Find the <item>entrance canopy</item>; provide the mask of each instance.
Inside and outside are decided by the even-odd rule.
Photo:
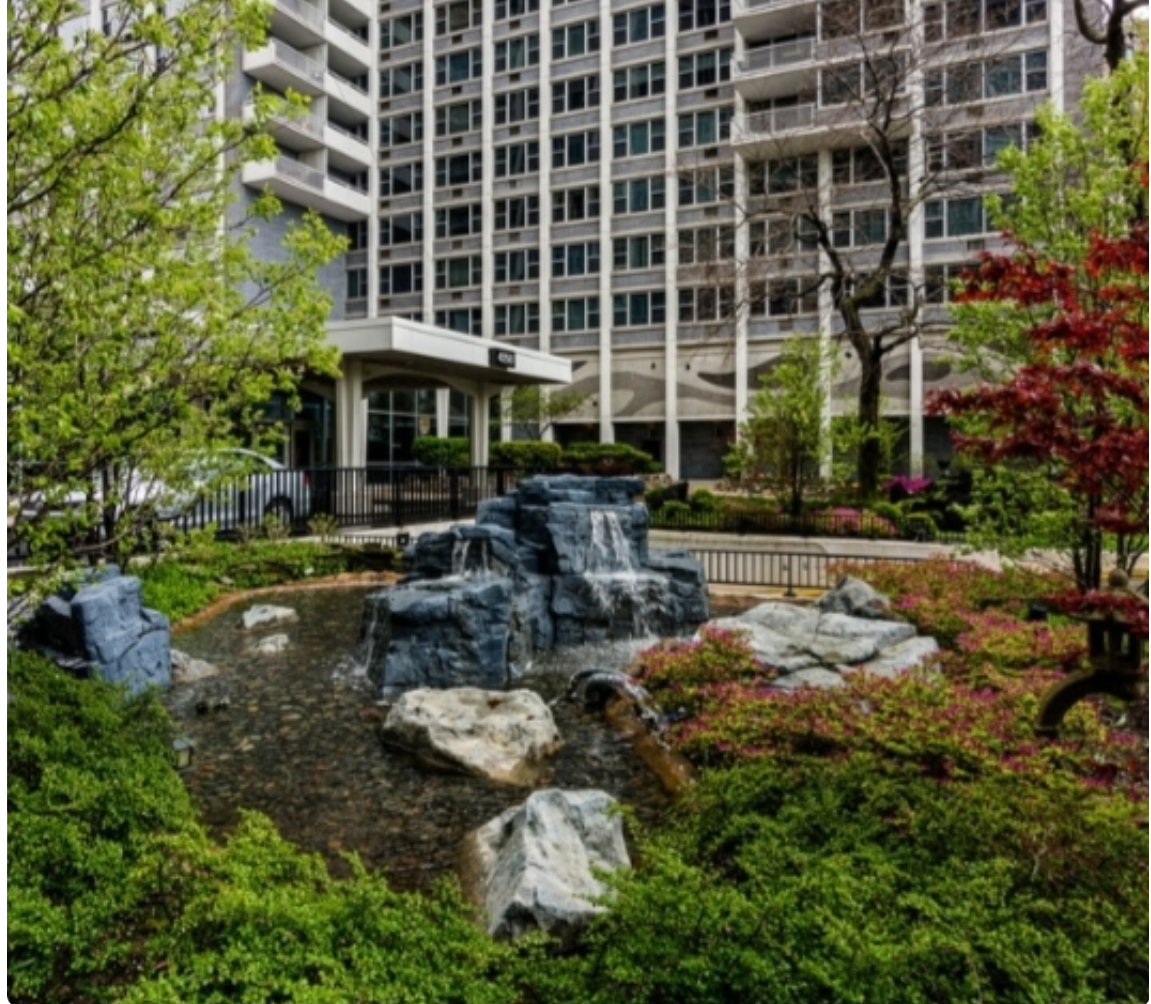
[[[341,352],[343,377],[337,384],[337,454],[342,465],[362,464],[365,416],[361,407],[365,370],[397,387],[426,388],[449,386],[470,396],[471,464],[485,467],[488,461],[488,405],[491,397],[507,389],[527,385],[566,385],[571,383],[571,361],[559,357],[400,318],[384,318],[331,322],[327,325],[328,341]]]

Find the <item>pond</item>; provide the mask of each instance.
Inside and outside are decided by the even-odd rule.
[[[174,647],[219,666],[220,675],[174,688],[165,699],[180,731],[195,743],[193,763],[182,775],[207,824],[218,836],[228,833],[244,808],[268,814],[289,841],[324,856],[335,875],[349,872],[341,853],[355,851],[369,869],[384,873],[394,888],[424,888],[437,877],[454,870],[458,846],[464,834],[524,799],[527,790],[422,768],[407,753],[384,746],[378,733],[387,710],[367,683],[349,670],[366,593],[379,587],[358,586],[267,594],[256,600],[238,602],[208,621],[176,635]],[[602,715],[564,703],[553,709],[564,744],[535,787],[600,788],[632,807],[641,824],[653,824],[669,804],[665,791],[626,739],[605,723]],[[561,693],[571,673],[587,667],[623,668],[643,645],[634,643],[542,653],[522,683],[549,699]],[[290,646],[276,655],[256,655],[249,650],[254,640],[270,632],[245,632],[236,627],[243,611],[257,602],[289,606],[299,613],[299,621],[270,629],[290,636]]]

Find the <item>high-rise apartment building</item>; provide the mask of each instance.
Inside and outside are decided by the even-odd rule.
[[[287,221],[304,206],[315,209],[350,237],[350,250],[321,277],[335,299],[333,330],[352,320],[401,317],[571,359],[574,387],[591,395],[582,411],[557,425],[557,438],[625,441],[654,453],[671,473],[690,478],[719,477],[723,455],[759,381],[791,334],[835,338],[843,329],[829,253],[862,278],[898,227],[894,265],[860,306],[866,324],[914,328],[914,336],[884,359],[885,413],[905,420],[908,464],[948,452],[944,431],[921,416],[924,393],[952,375],[938,332],[948,277],[996,239],[982,195],[996,188],[995,156],[1006,145],[1027,143],[1037,103],[1073,104],[1085,65],[1067,0],[638,0],[389,0],[274,0],[271,38],[262,50],[245,53],[227,105],[241,115],[253,86],[310,95],[310,114],[275,125],[280,157],[244,168],[245,187],[270,186],[287,205]],[[366,434],[335,458],[334,437],[316,428],[300,441],[297,460],[401,461],[413,434],[469,431],[462,396],[373,380],[369,368],[357,379],[366,396]],[[857,362],[845,348],[833,395],[838,409],[858,387]],[[903,175],[901,205],[894,208],[877,134]],[[317,385],[307,397],[315,422],[332,422],[331,398]],[[897,78],[884,126],[875,96]],[[271,255],[283,223],[260,235]],[[812,219],[827,227],[830,250],[821,247]]]

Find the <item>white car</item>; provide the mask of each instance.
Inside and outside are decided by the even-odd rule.
[[[158,517],[184,529],[214,524],[222,531],[234,530],[242,526],[258,528],[270,517],[288,528],[305,520],[312,515],[313,495],[309,476],[303,471],[290,469],[278,461],[247,449],[219,450],[194,462],[190,468],[193,486],[187,493],[181,491],[175,499],[158,510]]]

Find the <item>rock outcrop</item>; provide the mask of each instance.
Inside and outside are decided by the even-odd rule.
[[[890,678],[920,665],[939,649],[933,638],[917,636],[914,626],[894,618],[882,597],[863,582],[848,577],[810,608],[768,601],[739,615],[714,621],[715,626],[744,631],[760,664],[781,672],[771,685],[781,689],[795,689],[801,686],[835,687],[844,685],[844,676],[858,672]],[[838,611],[846,610],[862,612],[862,617]]]
[[[666,637],[688,633],[708,618],[708,600],[702,569],[687,551],[650,552],[647,507],[632,501],[644,488],[639,478],[563,477],[525,479],[514,493],[480,504],[475,525],[424,535],[404,553],[410,573],[398,586],[367,596],[357,659],[386,698],[419,686],[447,687],[469,685],[499,690],[515,683],[535,650],[644,636]]]
[[[529,785],[535,781],[540,763],[559,747],[559,736],[551,711],[536,693],[522,689],[499,694],[472,686],[447,690],[419,689],[406,692],[390,710],[383,727],[384,740],[408,750],[424,763],[437,768],[455,770],[508,784]]]
[[[593,901],[605,894],[605,886],[593,873],[630,866],[620,815],[613,811],[616,799],[598,790],[566,791],[552,789],[534,792],[524,803],[501,814],[467,836],[461,853],[464,892],[487,913],[489,934],[506,940],[539,929],[559,936],[580,929],[605,908]]]
[[[117,568],[109,568],[90,577],[87,582],[65,586],[41,605],[20,631],[20,643],[40,651],[70,671],[93,675],[111,683],[125,685],[132,694],[151,687],[167,688],[171,684],[170,623],[161,613],[142,606],[140,581],[136,577],[120,575]]]

